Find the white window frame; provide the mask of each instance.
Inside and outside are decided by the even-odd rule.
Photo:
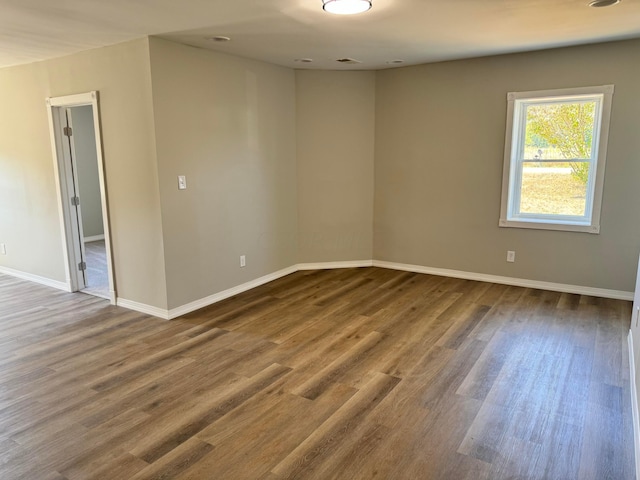
[[[614,91],[614,85],[523,92],[510,92],[507,96],[508,101],[502,188],[502,197],[499,227],[508,227],[568,231],[598,234],[600,230],[600,218],[612,98]],[[587,186],[586,211],[585,216],[575,216],[551,214],[525,214],[515,211],[519,205],[522,170],[524,162],[520,155],[523,150],[524,136],[526,125],[526,106],[550,102],[584,100],[597,100],[592,150],[592,159]]]

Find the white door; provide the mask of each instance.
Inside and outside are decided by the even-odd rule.
[[[58,184],[60,218],[64,249],[63,253],[67,274],[67,281],[70,291],[82,291],[107,298],[115,305],[116,300],[111,247],[109,221],[101,141],[97,92],[48,99],[51,139],[55,159],[54,163]],[[93,160],[97,169],[98,208],[101,210],[100,221],[103,227],[104,276],[106,280],[105,288],[99,292],[91,288],[90,276],[87,272],[88,263],[85,232],[83,231],[82,198],[83,185],[79,180],[79,166],[74,135],[75,131],[73,123],[74,111],[78,107],[90,107],[91,124],[89,128],[95,150]]]
[[[61,141],[61,148],[63,155],[60,167],[60,172],[64,178],[60,179],[63,184],[64,199],[69,216],[68,221],[69,235],[67,239],[69,249],[73,253],[72,270],[72,279],[73,291],[86,289],[87,283],[85,274],[86,268],[86,260],[79,184],[78,177],[78,169],[73,136],[71,109],[58,106],[55,110],[59,120],[59,131],[58,135]]]

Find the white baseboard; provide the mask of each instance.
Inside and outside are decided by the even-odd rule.
[[[159,308],[133,301],[121,298],[117,298],[117,305],[126,308],[158,317],[164,319],[173,319],[186,314],[221,301],[300,270],[312,270],[346,268],[367,267],[372,266],[372,260],[365,260],[363,261],[352,261],[298,264],[272,273],[242,284],[169,310]]]
[[[628,338],[630,370],[630,383],[631,397],[632,413],[634,437],[634,454],[635,460],[636,478],[640,480],[640,421],[638,407],[638,402],[636,380],[634,353],[633,344],[633,334],[632,330],[629,330]]]
[[[373,266],[384,268],[457,278],[501,284],[546,290],[599,297],[633,301],[634,292],[630,292],[556,283],[525,279],[462,271],[405,264],[384,261],[374,260]]]
[[[296,265],[296,270],[316,270],[331,269],[352,268],[369,267],[373,266],[373,260],[359,260],[357,261],[343,261],[331,262],[309,263],[304,263]]]
[[[298,264],[192,302],[169,310],[160,308],[123,298],[115,298],[115,304],[119,306],[164,319],[172,319],[210,305],[300,270],[313,270],[346,268],[377,267],[479,281],[562,292],[625,300],[633,300],[633,292],[622,291],[555,283],[446,269],[429,267],[376,260],[357,260],[351,261],[308,263]],[[23,279],[69,292],[71,288],[69,284],[0,266],[0,272]]]
[[[71,286],[67,283],[58,281],[36,275],[5,267],[0,266],[0,273],[8,275],[25,280],[30,281],[50,287],[69,292],[71,291]]]
[[[105,239],[105,235],[103,234],[100,235],[84,237],[84,243],[96,241],[103,240]]]
[[[199,309],[213,304],[277,279],[297,271],[296,265],[283,269],[237,286],[172,309],[164,309],[121,298],[117,298],[116,305],[167,320],[173,319]]]
[[[282,277],[298,271],[296,265],[283,269],[231,288],[203,298],[170,310],[167,313],[168,318],[172,319],[210,305],[231,297]]]
[[[295,265],[189,303],[169,310],[163,309],[121,298],[117,298],[117,305],[164,319],[173,319],[191,312],[200,309],[300,270],[312,270],[369,267],[373,266],[384,268],[480,281],[547,290],[609,298],[628,300],[633,300],[633,292],[620,291],[554,283],[453,270],[420,266],[375,260],[358,260],[356,261],[322,262],[316,263],[303,263]]]
[[[167,320],[169,319],[169,313],[167,309],[163,309],[149,305],[119,297],[116,300],[116,305],[125,308]]]
[[[352,261],[299,264],[274,272],[237,286],[194,301],[184,305],[168,310],[159,308],[122,298],[118,298],[116,304],[119,306],[151,315],[164,319],[173,319],[221,301],[300,270],[312,270],[346,268],[367,267],[372,266],[372,260],[365,260],[363,261]]]

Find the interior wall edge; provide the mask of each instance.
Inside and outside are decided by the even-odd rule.
[[[351,268],[373,267],[373,260],[356,260],[354,261],[342,261],[330,262],[308,263],[299,263],[297,266],[297,270],[315,270],[330,269]]]
[[[169,320],[168,310],[156,307],[120,297],[117,297],[116,301],[116,305],[127,309],[150,315],[165,320]]]

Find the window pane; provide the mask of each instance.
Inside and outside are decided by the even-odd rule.
[[[520,213],[527,214],[552,214],[561,215],[584,216],[586,212],[587,183],[590,164],[586,162],[551,162],[541,164],[537,162],[524,162],[523,167],[520,204]]]
[[[552,103],[532,105],[526,105],[526,123],[523,158],[528,160],[581,159],[591,159],[592,143],[596,105],[595,101],[564,103]]]

